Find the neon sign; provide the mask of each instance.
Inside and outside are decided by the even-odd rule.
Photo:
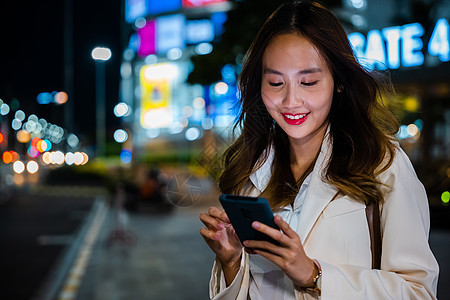
[[[357,31],[348,35],[349,40],[353,47],[356,57],[368,70],[377,69],[383,70],[387,68],[394,69],[401,67],[410,67],[419,66],[424,63],[424,55],[422,51],[424,47],[422,37],[425,31],[420,23],[413,23],[401,26],[388,27],[381,30],[372,30],[367,33],[367,37]],[[428,54],[432,56],[438,57],[440,61],[445,62],[450,61],[450,37],[449,39],[450,27],[448,21],[442,18],[437,21],[428,44]]]

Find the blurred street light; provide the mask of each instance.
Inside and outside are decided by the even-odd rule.
[[[92,52],[92,57],[95,61],[96,73],[96,148],[97,156],[101,156],[105,154],[106,140],[106,136],[105,132],[106,122],[105,114],[106,108],[106,101],[105,97],[106,93],[105,91],[106,87],[105,74],[105,67],[104,62],[110,59],[111,55],[110,49],[102,47],[95,47]]]

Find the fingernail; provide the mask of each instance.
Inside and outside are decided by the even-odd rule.
[[[254,228],[259,228],[260,226],[259,222],[255,221],[254,221],[252,225],[253,225]]]
[[[244,241],[243,243],[245,247],[246,246],[248,245],[248,241]]]

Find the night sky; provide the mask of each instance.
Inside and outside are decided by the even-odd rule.
[[[36,97],[39,92],[65,91],[64,44],[64,0],[52,0],[48,1],[0,1],[0,98],[9,105],[14,98],[19,99],[20,107],[27,115],[34,114],[64,128],[64,105],[49,104],[45,105],[37,104]],[[120,27],[123,9],[121,0],[73,0],[73,21],[74,87],[72,95],[69,95],[69,101],[73,101],[73,131],[88,143],[93,143],[95,138],[95,64],[91,56],[92,49],[96,46],[110,47],[113,56],[106,64],[106,91],[108,132],[115,130],[119,124],[117,119],[113,114],[113,107],[118,102],[120,57],[125,43],[121,40]]]

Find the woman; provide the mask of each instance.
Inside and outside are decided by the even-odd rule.
[[[276,240],[278,245],[261,241],[245,241],[243,249],[224,211],[214,207],[199,216],[206,227],[201,229],[201,234],[216,256],[210,284],[210,297],[217,299],[435,299],[438,274],[438,265],[428,245],[429,220],[428,203],[424,188],[417,178],[409,159],[394,140],[394,135],[398,130],[398,123],[380,102],[382,85],[363,69],[356,61],[344,30],[332,13],[318,4],[305,1],[281,5],[264,24],[249,50],[245,59],[239,82],[242,106],[239,122],[242,126],[242,133],[225,153],[225,168],[219,183],[222,193],[262,196],[268,199],[275,214],[275,222],[282,231],[277,231],[255,221],[253,227]],[[371,241],[365,212],[366,204],[374,202],[381,209],[382,255],[380,269],[372,269]]]

